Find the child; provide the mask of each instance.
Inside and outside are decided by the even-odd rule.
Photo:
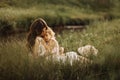
[[[48,27],[47,29],[44,29],[41,35],[42,35],[42,37],[46,43],[45,46],[47,53],[58,54],[59,54],[59,46],[57,40],[55,38],[55,34],[52,30],[52,29]]]

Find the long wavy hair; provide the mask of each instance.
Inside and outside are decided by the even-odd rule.
[[[47,30],[48,27],[46,22],[41,18],[34,20],[30,27],[30,29],[27,36],[27,45],[28,49],[32,52],[32,49],[35,43],[35,40],[38,35],[41,35],[42,32],[45,27]]]

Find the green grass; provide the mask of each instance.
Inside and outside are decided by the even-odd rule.
[[[112,4],[107,3],[102,5],[98,3],[96,3],[96,0],[88,1],[86,0],[79,0],[81,1],[75,0],[67,0],[69,1],[61,0],[27,0],[1,0],[0,3],[0,80],[118,80],[120,77],[119,78],[120,72],[120,38],[120,25],[119,27],[120,20],[120,16],[119,12],[120,4],[119,6],[120,1],[116,0],[112,1]],[[82,21],[86,23],[84,24],[88,24],[87,22],[91,22],[87,25],[87,29],[83,30],[82,32],[78,30],[76,31],[72,30],[68,31],[69,30],[62,31],[62,33],[61,34],[57,34],[56,37],[60,45],[61,46],[65,47],[65,52],[69,51],[73,51],[77,52],[77,48],[88,44],[93,45],[99,50],[98,57],[94,58],[93,60],[94,64],[81,64],[78,62],[74,63],[72,67],[70,64],[66,62],[66,64],[58,63],[50,61],[46,61],[44,58],[34,59],[29,56],[29,52],[26,48],[26,40],[25,35],[14,37],[7,39],[1,40],[1,36],[5,36],[5,34],[9,34],[9,31],[15,31],[23,29],[24,30],[28,30],[30,25],[33,21],[34,19],[42,17],[48,24],[49,26],[53,27],[61,25],[80,25]],[[113,20],[109,21],[105,19],[107,19],[111,18],[112,16]]]
[[[13,27],[14,26],[19,29],[20,28],[28,28],[33,21],[34,19],[38,18],[42,17],[41,18],[45,19],[45,20],[50,26],[61,25],[61,24],[65,25],[69,23],[74,24],[78,24],[76,25],[80,24],[75,22],[78,22],[74,20],[79,19],[84,21],[85,20],[93,20],[102,18],[102,14],[93,14],[95,13],[89,10],[87,12],[85,9],[81,9],[77,7],[70,7],[62,5],[53,5],[47,4],[49,5],[45,6],[43,4],[40,6],[36,6],[32,7],[25,9],[27,8],[16,8],[12,7],[6,8],[1,8],[0,11],[0,20],[2,21],[11,22],[15,23],[11,26]],[[4,26],[2,23],[1,26]],[[72,22],[72,23],[70,22],[71,20]],[[78,21],[79,23],[79,20]]]
[[[34,59],[29,56],[28,55],[29,52],[27,51],[25,43],[26,43],[26,39],[24,38],[20,39],[16,38],[12,38],[8,40],[0,42],[0,80],[30,80],[28,79],[35,80],[118,80],[120,77],[119,78],[120,72],[120,46],[120,26],[119,28],[120,19],[118,19],[111,21],[106,21],[102,22],[97,21],[86,27],[88,28],[82,31],[82,32],[78,30],[76,31],[72,30],[68,31],[64,31],[60,34],[57,34],[56,37],[60,45],[61,46],[65,47],[65,51],[77,51],[77,48],[85,45],[88,44],[94,45],[99,51],[97,58],[94,58],[93,61],[95,63],[84,65],[86,64],[81,64],[78,62],[74,63],[73,66],[69,66],[71,65],[67,63],[66,64],[58,63],[50,61],[47,61],[43,58]]]
[[[10,0],[12,1],[6,0],[1,0],[0,5],[0,32],[3,33],[4,33],[4,27],[5,29],[7,25],[11,25],[8,27],[12,27],[12,31],[16,31],[20,30],[27,31],[29,28],[31,23],[37,18],[41,18],[45,19],[45,21],[50,25],[48,26],[54,27],[64,25],[81,25],[81,23],[84,23],[85,25],[89,24],[89,22],[91,23],[96,20],[103,20],[108,19],[112,17],[112,19],[116,18],[120,18],[119,12],[119,4],[120,2],[117,0],[112,1],[109,3],[106,2],[105,4],[99,4],[99,2],[96,2],[96,0],[90,1],[84,0],[79,0],[81,1],[75,0],[70,0],[66,1],[62,0],[50,0],[52,1],[46,0],[26,0]],[[99,0],[97,0],[97,1],[101,1]],[[4,21],[5,23],[5,24],[3,23]],[[9,29],[8,31],[10,31]],[[107,6],[109,7],[106,7]],[[103,9],[100,9],[101,8]]]

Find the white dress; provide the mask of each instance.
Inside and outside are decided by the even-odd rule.
[[[35,44],[33,48],[33,53],[35,56],[44,56],[45,54],[49,54],[52,53],[52,54],[59,54],[59,46],[58,43],[55,38],[51,38],[51,39],[49,43],[47,43],[44,41],[43,38],[40,37],[36,37],[36,39],[35,39]],[[47,49],[46,47],[48,47]],[[50,48],[50,49],[49,49]]]
[[[51,48],[52,46],[51,53],[59,55],[59,45],[56,39],[55,38],[51,38],[50,42],[51,41],[50,43],[52,43]]]
[[[44,47],[45,41],[42,39],[44,38],[38,37],[35,39],[35,44],[33,48],[33,54],[36,56],[41,56],[45,55],[46,51],[45,46]]]

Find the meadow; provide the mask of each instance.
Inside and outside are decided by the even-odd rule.
[[[120,13],[119,15],[120,9],[119,11],[120,5],[119,6],[120,1],[118,0],[113,0],[115,1],[109,0],[104,0],[103,2],[100,0],[91,0],[93,1],[85,0],[70,0],[66,1],[62,0],[50,0],[52,1],[46,0],[26,0],[9,0],[1,0],[0,3],[0,35],[1,37],[2,33],[4,34],[8,34],[12,32],[21,30],[24,31],[28,31],[30,24],[32,23],[34,19],[38,18],[42,17],[41,18],[45,19],[48,24],[52,27],[68,25],[87,25],[97,20],[101,21],[114,19],[116,18],[120,18]]]
[[[10,38],[7,40],[2,40],[0,43],[0,80],[47,80],[116,80],[120,79],[120,48],[120,26],[119,28],[120,19],[114,19],[116,20],[108,21],[97,21],[90,25],[85,29],[82,31],[76,30],[78,31],[70,30],[65,30],[60,34],[56,34],[56,38],[61,46],[65,47],[65,52],[69,51],[73,51],[77,52],[77,48],[83,46],[87,44],[94,45],[99,51],[98,56],[92,59],[93,60],[93,64],[81,64],[79,61],[74,63],[72,66],[68,63],[67,62],[64,64],[56,62],[50,61],[48,61],[43,58],[34,59],[29,56],[29,52],[26,47],[25,42],[26,44],[26,37],[24,37],[21,39],[16,38],[14,37]]]
[[[0,0],[0,80],[119,80],[120,78],[120,23],[120,0]],[[87,27],[81,31],[82,30],[63,30],[59,33],[56,33],[56,39],[58,40],[59,44],[65,48],[65,52],[72,51],[78,52],[77,51],[78,47],[80,47],[89,44],[95,46],[98,50],[98,56],[92,58],[93,62],[92,64],[82,64],[78,61],[73,64],[72,66],[67,62],[64,64],[60,62],[53,62],[52,60],[48,61],[43,58],[39,57],[38,59],[31,58],[29,55],[29,52],[26,47],[26,32],[29,30],[30,24],[37,18],[41,18],[45,19],[45,20],[52,29],[56,28],[59,29],[60,27],[75,25]],[[21,33],[21,31],[25,32],[25,33]]]

